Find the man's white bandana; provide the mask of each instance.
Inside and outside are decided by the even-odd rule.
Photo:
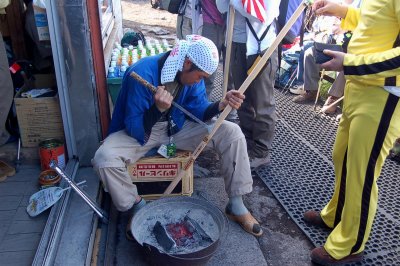
[[[210,75],[217,69],[219,61],[218,51],[214,43],[210,40],[206,38],[199,35],[188,35],[185,40],[180,40],[171,51],[170,54],[166,60],[163,67],[161,71],[161,83],[163,84],[174,81],[175,78],[178,71],[182,71],[185,58],[188,57],[190,61],[203,71]]]

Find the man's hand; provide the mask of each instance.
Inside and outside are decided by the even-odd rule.
[[[323,53],[334,58],[323,64],[321,64],[321,68],[330,71],[342,71],[343,69],[343,65],[345,53],[341,52],[334,51],[330,50],[324,50]]]
[[[160,112],[164,112],[170,108],[173,100],[173,97],[167,90],[166,91],[164,86],[158,86],[157,89],[156,93],[154,96],[155,104],[158,109]]]
[[[245,98],[245,95],[236,90],[231,90],[229,91],[228,91],[224,99],[220,101],[219,106],[219,110],[222,111],[228,104],[234,109],[239,109]]]
[[[312,6],[312,10],[318,15],[330,16],[334,16],[342,18],[345,18],[348,9],[347,6],[345,6],[326,0],[316,0]]]

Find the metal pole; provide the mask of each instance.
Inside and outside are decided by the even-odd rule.
[[[69,177],[67,175],[62,169],[58,167],[57,163],[53,160],[49,163],[50,168],[54,169],[61,177],[65,179],[73,190],[91,207],[100,218],[101,219],[103,223],[107,224],[108,222],[108,217],[105,211],[98,207],[96,203],[92,201],[88,195],[83,191],[82,191],[76,183]]]
[[[21,162],[20,158],[21,144],[21,137],[19,137],[18,140],[17,153],[17,157],[15,163],[15,168],[16,172],[18,172],[20,168]]]
[[[198,123],[202,125],[207,128],[208,132],[210,132],[211,128],[211,126],[205,123],[188,111],[183,107],[174,101],[172,101],[172,105],[180,110],[185,114]],[[149,90],[154,94],[156,93],[157,89],[154,85],[151,84],[135,72],[133,70],[130,74],[130,76],[136,80]]]
[[[282,29],[274,41],[261,58],[261,59],[252,66],[253,69],[241,86],[238,91],[244,93],[251,83],[257,76],[263,68],[272,54],[278,46],[289,30],[296,21],[297,19],[302,13],[306,7],[306,3],[303,1],[296,10],[286,24]],[[214,127],[210,133],[204,137],[202,141],[191,155],[178,174],[170,184],[165,191],[164,195],[170,194],[176,186],[186,173],[186,172],[194,162],[196,158],[200,155],[201,151],[204,149],[215,133],[232,109],[232,107],[228,105],[220,115],[216,122]]]

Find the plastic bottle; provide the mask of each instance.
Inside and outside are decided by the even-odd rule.
[[[133,47],[134,46],[130,45],[128,47],[128,63],[131,64],[133,53]]]
[[[162,46],[163,44],[164,48],[168,48],[169,46],[168,41],[165,39],[162,40]]]
[[[122,67],[121,65],[120,74],[119,72],[119,77],[123,77],[125,73],[127,68],[126,67],[124,64]]]
[[[113,59],[110,63],[110,67],[113,67],[114,69],[114,73],[115,77],[118,77],[119,76],[119,72],[120,66],[118,66],[118,62],[117,61],[113,61]]]
[[[174,157],[176,154],[176,145],[173,141],[173,137],[170,137],[170,141],[168,145],[167,143],[167,156],[170,157]]]
[[[110,78],[115,78],[116,77],[115,74],[115,68],[113,67],[109,67],[108,72],[108,73],[107,77]]]
[[[125,58],[123,61],[122,59],[121,67],[124,66],[128,66],[129,65],[127,60]]]
[[[141,51],[141,58],[143,58],[147,56],[148,54],[147,55],[147,50],[143,48]]]
[[[117,61],[117,66],[120,66],[122,61],[122,57],[121,54],[119,54],[116,63]]]

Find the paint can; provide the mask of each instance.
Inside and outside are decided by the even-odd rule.
[[[42,171],[50,169],[49,165],[52,160],[55,160],[60,168],[64,169],[66,164],[65,157],[65,153],[64,144],[61,140],[55,139],[46,139],[48,140],[41,141],[39,144],[39,151],[41,166]]]

